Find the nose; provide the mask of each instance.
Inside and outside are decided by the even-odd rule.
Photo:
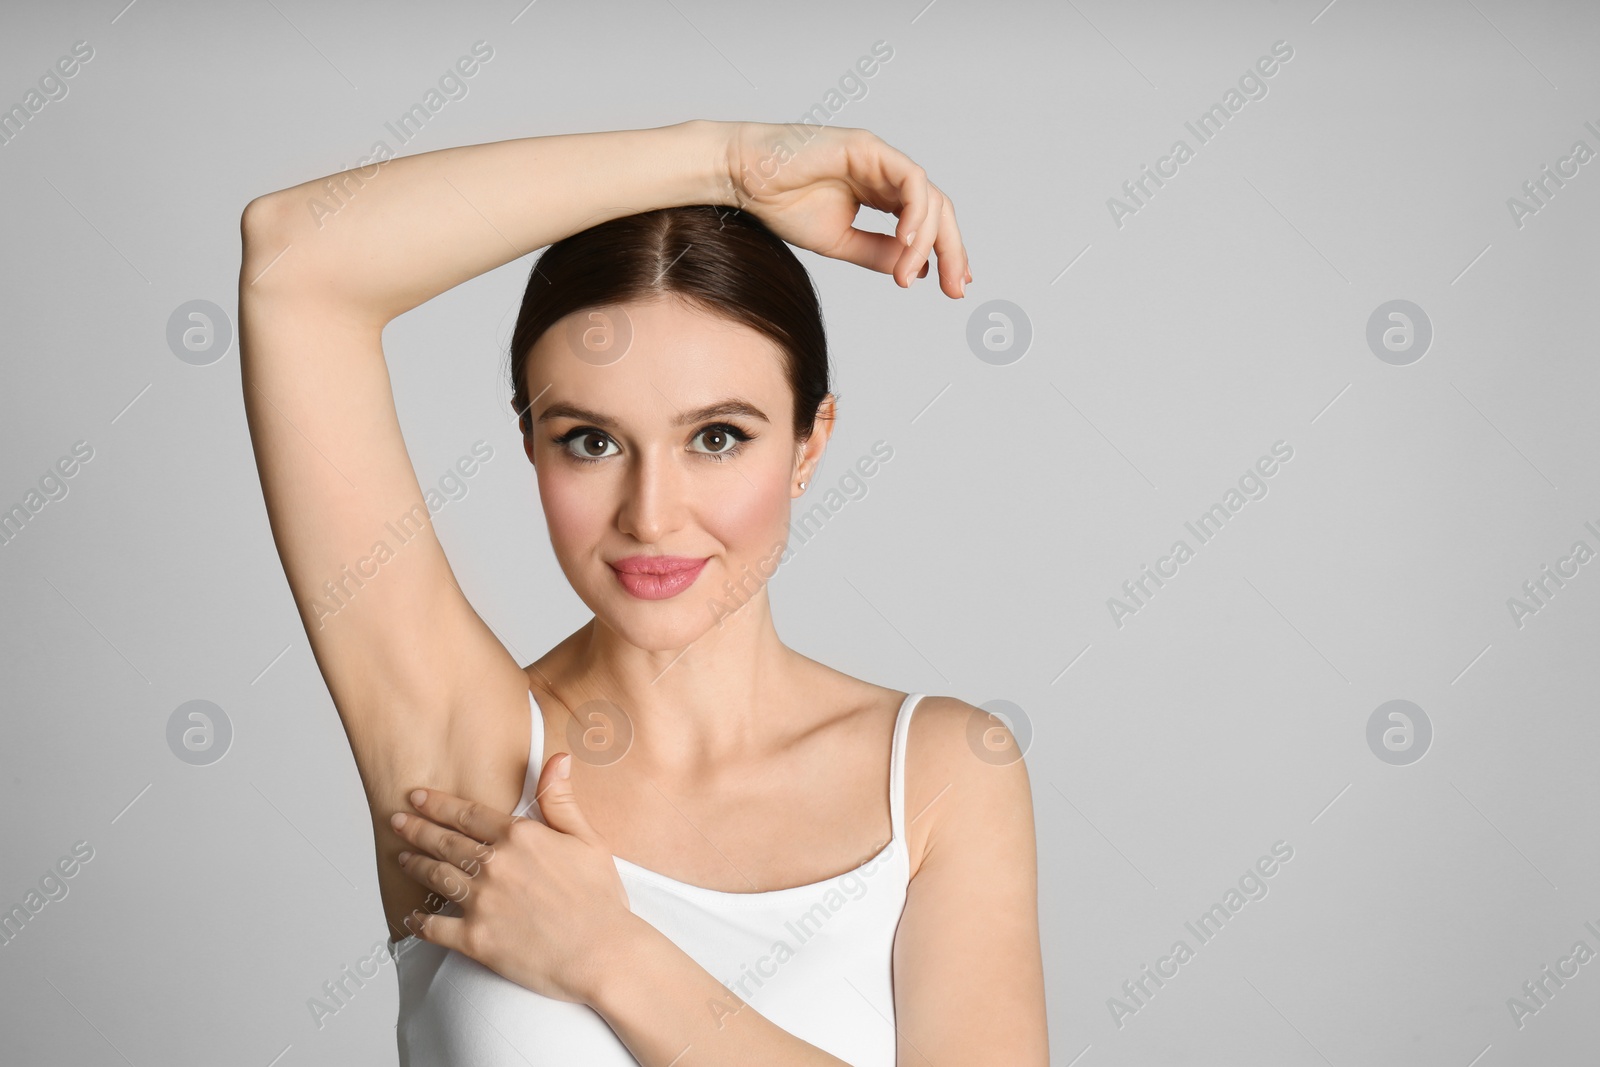
[[[659,542],[683,526],[687,507],[684,497],[685,486],[680,467],[664,449],[646,449],[637,454],[622,483],[624,496],[619,504],[617,519],[619,530],[642,543],[651,544]]]

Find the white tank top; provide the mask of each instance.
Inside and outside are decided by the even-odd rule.
[[[649,922],[745,1002],[782,1029],[857,1067],[894,1067],[896,1056],[891,950],[909,882],[904,775],[906,740],[912,712],[923,694],[908,694],[898,710],[891,748],[890,775],[891,840],[878,854],[850,872],[811,884],[757,893],[734,893],[690,885],[613,856],[632,911]],[[541,1067],[576,1064],[592,1067],[637,1067],[637,1062],[601,1016],[586,1005],[544,997],[502,977],[468,957],[412,937],[389,943],[399,982],[398,1046],[400,1067]],[[534,800],[543,760],[544,722],[531,690],[532,738],[525,782],[515,813],[544,820]]]

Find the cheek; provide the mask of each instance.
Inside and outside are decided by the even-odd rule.
[[[761,471],[751,470],[749,482],[741,478],[722,487],[715,499],[708,501],[703,511],[708,529],[718,540],[732,548],[763,552],[770,548],[775,537],[781,539],[790,519],[790,498],[785,470]]]
[[[586,484],[584,479],[552,462],[538,477],[538,489],[553,546],[560,550],[570,546],[595,544],[600,531],[609,525],[612,513],[604,493],[596,493],[593,481]]]

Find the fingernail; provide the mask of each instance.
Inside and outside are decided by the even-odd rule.
[[[913,244],[917,231],[913,230],[908,232],[905,238],[905,241],[908,247]]]
[[[407,816],[403,813],[397,812],[390,818],[391,826],[398,831],[404,826]]]
[[[420,809],[426,800],[428,794],[423,790],[419,789],[413,791],[410,795],[410,800],[414,806]]]
[[[570,779],[571,753],[566,753],[559,758],[556,769],[557,777],[563,779]]]
[[[408,851],[401,851],[398,856],[398,860],[402,865],[413,855]]]

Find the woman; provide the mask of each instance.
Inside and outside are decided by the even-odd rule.
[[[782,645],[763,590],[785,546],[791,506],[819,465],[835,415],[820,313],[808,277],[784,241],[887,274],[908,288],[936,254],[940,289],[956,299],[971,278],[951,203],[907,156],[860,130],[693,121],[657,129],[519,139],[425,153],[265,195],[246,207],[239,305],[246,410],[275,541],[323,675],[346,730],[372,811],[380,891],[391,930],[401,991],[400,1056],[405,1064],[1046,1064],[1047,1056],[1031,804],[1026,771],[1009,733],[962,700],[898,692],[840,674]],[[529,281],[512,345],[513,399],[557,560],[593,618],[532,665],[520,667],[465,601],[437,542],[399,428],[380,343],[385,323],[458,284],[548,244]],[[851,228],[862,204],[899,216],[894,236]]]

